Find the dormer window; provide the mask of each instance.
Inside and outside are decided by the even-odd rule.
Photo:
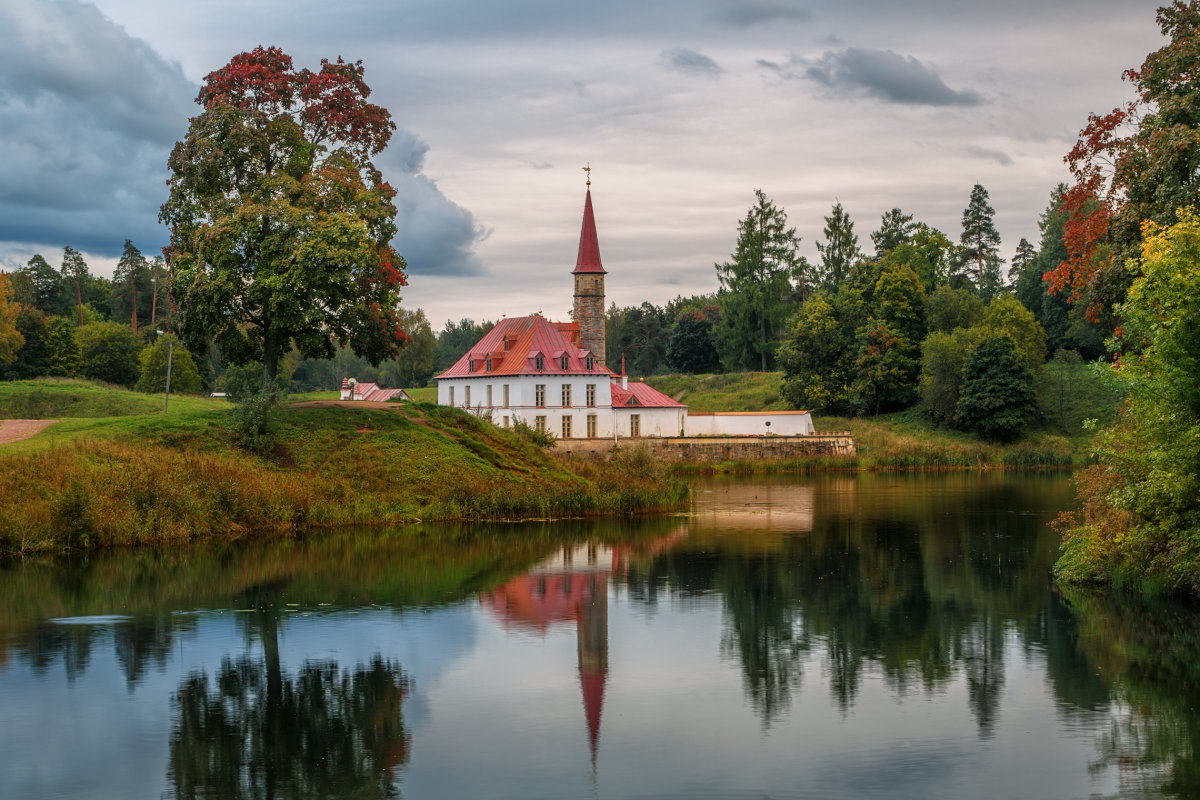
[[[566,371],[569,367],[569,357],[565,354],[560,357],[560,365],[562,370]]]
[[[594,368],[594,358],[592,355],[588,355],[585,361],[587,370],[591,372]]]
[[[542,355],[537,355],[535,358],[535,369],[540,371],[545,369],[544,358]]]
[[[493,361],[491,358],[487,358],[485,364],[487,373],[493,371]]]
[[[473,359],[468,359],[468,372],[474,372],[475,367],[475,363]]]
[[[503,341],[503,348],[506,352],[510,349],[510,345],[511,343],[509,339],[505,338]]]

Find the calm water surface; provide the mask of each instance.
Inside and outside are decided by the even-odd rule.
[[[859,798],[1055,798],[1200,796],[1200,617],[1194,609],[1055,589],[1050,578],[1057,537],[1045,524],[1072,502],[1066,476],[951,475],[760,479],[704,482],[693,513],[638,523],[601,522],[361,532],[174,552],[107,554],[81,563],[27,562],[0,567],[0,798]]]

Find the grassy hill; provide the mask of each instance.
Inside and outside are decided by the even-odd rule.
[[[779,394],[782,372],[748,372],[705,375],[672,374],[649,376],[644,379],[645,383],[687,405],[693,411],[704,412],[727,411],[767,411],[788,410],[789,407]]]
[[[229,401],[209,398],[172,398],[170,412],[164,416],[159,398],[74,380],[0,383],[0,419],[35,416],[61,419],[36,438],[0,446],[0,552],[29,552],[183,540],[212,535],[240,535],[249,532],[438,519],[495,520],[634,513],[676,507],[686,498],[687,487],[634,460],[617,470],[587,463],[564,463],[521,438],[454,409],[419,403],[369,408],[338,407],[278,409],[274,451],[262,456],[238,448]]]

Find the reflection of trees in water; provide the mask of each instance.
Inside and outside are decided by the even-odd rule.
[[[777,559],[756,554],[728,559],[716,574],[716,583],[724,598],[727,620],[721,643],[722,652],[738,656],[741,662],[746,691],[766,726],[789,706],[791,692],[800,682],[803,656],[809,649],[808,637],[800,630],[793,587],[787,579],[786,571]]]
[[[1078,623],[1078,646],[1087,663],[1111,681],[1112,695],[1123,711],[1099,740],[1099,756],[1093,768],[1115,767],[1120,771],[1123,787],[1130,792],[1147,788],[1180,798],[1200,797],[1200,678],[1200,613],[1194,606],[1071,588],[1065,592]]]
[[[662,590],[688,595],[719,591],[728,617],[721,650],[740,659],[747,692],[766,724],[785,710],[804,663],[818,643],[823,647],[830,694],[845,713],[855,704],[865,672],[877,669],[894,691],[904,693],[917,685],[932,692],[961,674],[966,682],[969,706],[983,738],[993,734],[1004,688],[1005,631],[1032,632],[1043,615],[1055,545],[1044,536],[1044,516],[1010,512],[1047,507],[1038,484],[980,481],[976,491],[921,494],[903,486],[856,492],[857,505],[823,507],[823,494],[817,491],[813,528],[805,535],[773,536],[726,529],[715,539],[696,528],[682,546],[627,574],[630,598],[653,606]],[[839,503],[845,492],[831,497]]]
[[[14,655],[28,662],[35,674],[42,675],[56,662],[61,662],[68,681],[74,681],[86,671],[94,652],[102,652],[112,646],[130,689],[140,683],[151,663],[164,670],[173,644],[183,632],[194,630],[195,620],[189,617],[164,617],[122,619],[100,622],[42,623],[9,638],[7,645]]]
[[[382,798],[398,796],[394,772],[408,761],[410,739],[400,709],[409,684],[399,666],[377,655],[370,663],[341,671],[336,662],[305,662],[293,676],[280,672],[265,659],[225,659],[213,682],[199,672],[185,679],[173,698],[175,722],[170,744],[169,771],[172,798]]]

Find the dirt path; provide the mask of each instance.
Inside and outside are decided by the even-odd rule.
[[[57,420],[0,420],[0,444],[9,443],[31,438],[55,422]]]

